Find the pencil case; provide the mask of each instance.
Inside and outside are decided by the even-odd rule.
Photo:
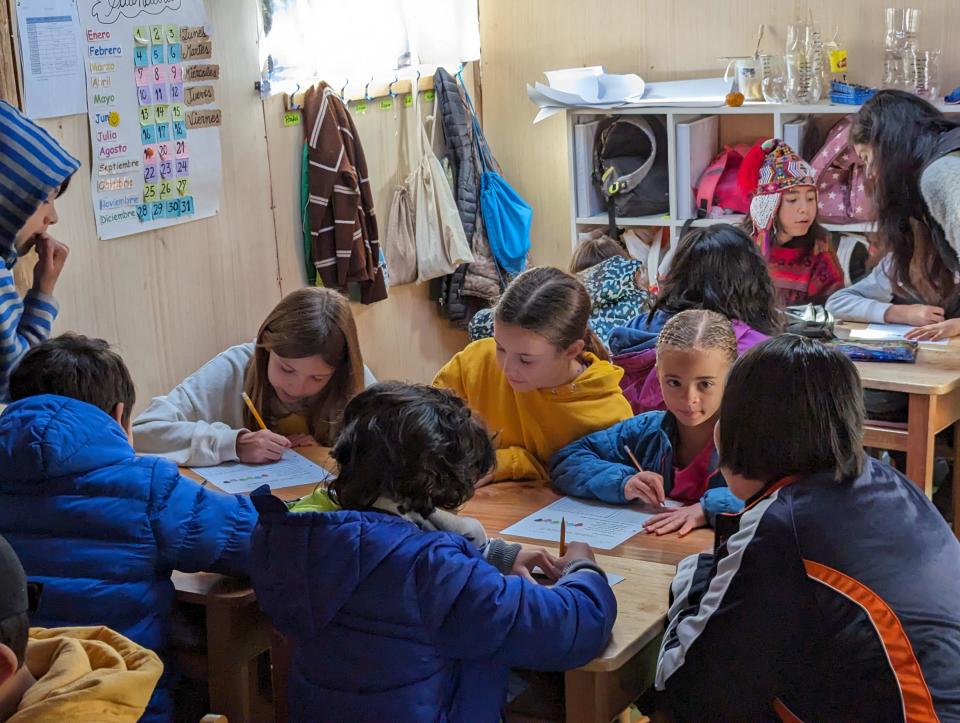
[[[917,342],[904,340],[874,341],[860,341],[838,340],[830,344],[854,361],[875,362],[915,363],[919,346]]]

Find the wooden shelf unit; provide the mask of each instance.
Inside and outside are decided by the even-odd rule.
[[[589,108],[571,108],[566,110],[566,130],[570,185],[568,202],[572,245],[576,245],[579,233],[590,227],[607,225],[606,213],[578,216],[576,193],[576,163],[574,129],[580,117],[588,116],[592,119],[615,115],[657,115],[665,121],[668,142],[669,196],[670,208],[668,214],[638,217],[617,217],[617,223],[621,228],[658,226],[670,228],[672,242],[676,241],[681,229],[689,219],[678,216],[677,191],[676,125],[712,115],[720,116],[722,137],[739,121],[755,132],[760,116],[770,116],[770,137],[783,137],[785,124],[805,116],[833,116],[827,120],[831,125],[845,115],[856,113],[860,106],[835,104],[800,105],[794,104],[746,103],[737,109],[726,106],[647,106],[600,110]],[[873,223],[823,224],[830,231],[861,233],[873,230]],[[733,215],[721,218],[693,220],[693,226],[704,226],[719,223],[738,223],[743,220],[743,215]],[[947,114],[960,114],[960,106],[938,104],[938,108]],[[721,138],[721,143],[740,142],[742,137]],[[743,135],[732,132],[733,136]]]

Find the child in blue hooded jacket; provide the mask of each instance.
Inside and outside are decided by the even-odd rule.
[[[260,606],[294,646],[289,698],[292,720],[395,721],[499,721],[506,698],[509,667],[560,671],[584,665],[603,650],[616,616],[616,600],[587,545],[572,542],[565,558],[548,560],[544,570],[558,578],[552,587],[540,586],[527,577],[534,564],[543,564],[543,551],[509,552],[516,560],[498,570],[470,538],[436,528],[436,510],[454,510],[472,496],[476,482],[495,465],[495,452],[487,431],[461,400],[445,390],[393,382],[374,385],[356,396],[345,408],[342,432],[332,453],[340,468],[330,494],[341,510],[324,512],[293,512],[263,488],[252,495],[261,517],[253,541],[253,580]]]
[[[48,338],[59,309],[53,293],[69,252],[68,247],[50,236],[46,230],[58,221],[54,202],[66,189],[71,177],[81,164],[47,132],[5,101],[0,100],[0,404],[8,401],[8,381],[11,372],[29,348]],[[33,272],[33,285],[21,300],[12,271],[20,257],[35,249],[39,258]]]
[[[170,721],[173,716],[171,689],[174,678],[166,645],[175,593],[171,578],[172,570],[244,575],[249,571],[251,537],[257,515],[249,499],[217,492],[180,475],[173,462],[136,454],[131,443],[130,417],[135,397],[133,381],[122,359],[103,340],[68,334],[36,345],[26,354],[9,380],[12,402],[0,418],[0,531],[17,553],[30,579],[45,586],[40,606],[31,618],[32,625],[45,627],[106,626],[164,658],[166,669],[141,721]]]
[[[655,514],[646,524],[646,529],[659,535],[677,531],[681,536],[698,527],[713,523],[715,514],[740,511],[743,503],[731,493],[718,469],[713,437],[727,372],[737,357],[737,339],[730,321],[716,312],[690,309],[673,316],[663,327],[656,345],[656,368],[667,410],[644,413],[572,443],[559,451],[551,461],[551,479],[556,487],[567,494],[615,503],[627,503],[637,500],[659,509],[669,498],[684,505]],[[638,471],[634,457],[642,469]]]

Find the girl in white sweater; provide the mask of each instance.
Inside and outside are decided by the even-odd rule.
[[[287,448],[300,446],[333,445],[344,406],[355,394],[376,381],[363,364],[353,317],[347,299],[331,289],[304,288],[287,295],[265,319],[254,342],[233,346],[211,360],[165,396],[156,397],[132,425],[137,452],[159,455],[185,466],[210,466],[230,461],[261,463],[278,460]],[[247,392],[268,428],[262,431],[242,400],[241,393]]]
[[[866,276],[851,286],[836,291],[826,302],[826,309],[839,319],[854,322],[900,324],[919,327],[944,321],[944,306],[926,304],[903,287],[898,287],[896,292],[891,278],[894,260],[892,254],[888,254]]]
[[[862,106],[850,131],[850,139],[867,168],[870,195],[875,207],[879,240],[891,255],[887,274],[898,301],[919,302],[918,308],[885,312],[884,321],[896,321],[899,314],[908,315],[899,322],[918,326],[906,336],[918,340],[937,340],[960,335],[960,287],[957,283],[960,263],[960,125],[926,101],[903,91],[883,90]]]

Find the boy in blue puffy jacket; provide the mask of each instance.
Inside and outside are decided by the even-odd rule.
[[[10,378],[11,403],[0,418],[0,532],[16,550],[30,579],[45,584],[42,604],[30,622],[45,627],[105,625],[164,657],[170,615],[175,593],[170,577],[172,571],[211,571],[243,576],[249,573],[249,543],[257,515],[249,500],[209,490],[180,475],[175,464],[155,457],[137,456],[130,443],[130,417],[135,397],[133,381],[121,358],[104,341],[66,334],[31,348]],[[172,719],[171,678],[169,665],[142,720],[163,721]]]
[[[698,527],[712,525],[716,514],[740,511],[743,503],[730,492],[720,472],[713,437],[727,373],[737,357],[737,340],[730,320],[714,311],[686,310],[669,319],[659,334],[656,349],[656,369],[667,410],[644,413],[574,442],[557,452],[551,461],[551,479],[556,488],[568,494],[615,503],[643,502],[657,509],[669,499],[682,505],[652,516],[645,524],[647,530],[660,535],[677,531],[681,536]]]
[[[435,510],[454,510],[472,496],[476,482],[495,465],[495,452],[487,432],[462,401],[444,390],[388,382],[374,386],[357,395],[345,408],[343,430],[332,454],[340,466],[330,493],[342,510],[330,512],[290,512],[281,500],[259,491],[252,496],[261,516],[253,541],[253,580],[260,605],[295,648],[289,694],[292,720],[369,721],[498,721],[505,702],[509,667],[557,671],[582,666],[601,652],[616,618],[616,600],[588,546],[572,542],[567,556],[555,562],[560,577],[552,587],[541,587],[521,573],[536,561],[536,553],[516,559],[514,574],[505,575],[484,558],[484,553],[462,534],[437,530]]]

